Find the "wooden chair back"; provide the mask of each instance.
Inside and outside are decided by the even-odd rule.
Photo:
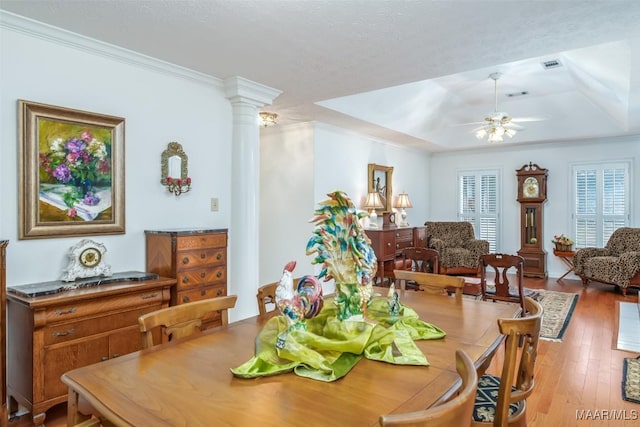
[[[237,295],[229,295],[192,302],[169,307],[142,315],[138,319],[139,329],[141,334],[142,344],[142,348],[149,348],[158,343],[153,343],[153,329],[157,327],[161,328],[162,334],[168,337],[168,341],[185,337],[201,331],[204,318],[213,313],[220,312],[222,325],[226,325],[228,322],[227,310],[234,307],[237,299]]]
[[[402,253],[402,257],[406,264],[412,265],[412,270],[427,273],[439,274],[439,264],[440,260],[438,251],[434,249],[417,247],[410,247],[404,249]],[[406,262],[410,260],[410,264]]]
[[[457,395],[447,402],[424,410],[400,414],[390,414],[381,416],[379,422],[381,427],[410,426],[451,427],[451,426],[466,427],[471,425],[472,416],[478,380],[478,377],[473,362],[464,350],[456,350],[456,368],[461,378],[462,382]]]
[[[456,297],[461,298],[464,285],[464,278],[460,277],[441,275],[437,274],[403,270],[394,270],[394,274],[397,280],[399,280],[401,285],[401,289],[404,290],[406,281],[414,281],[419,287],[419,289],[436,294],[440,293],[444,294],[448,293],[448,288],[454,288]]]
[[[525,408],[526,400],[533,391],[534,385],[534,371],[543,311],[542,306],[530,297],[525,297],[526,317],[505,319],[498,319],[498,325],[500,330],[506,337],[504,362],[502,371],[494,421],[495,427],[515,423],[513,419],[509,419],[509,404],[522,401]],[[524,408],[520,413],[513,415],[526,421],[526,412]],[[522,342],[522,349],[518,348]]]
[[[279,280],[278,282],[273,282],[262,286],[258,288],[256,296],[259,311],[259,315],[262,316],[277,310],[275,295],[276,295],[276,289],[279,284]],[[296,278],[295,277],[293,282],[295,288],[297,286],[301,278],[300,277]]]
[[[524,275],[524,258],[518,255],[498,254],[486,254],[480,256],[481,274],[481,288],[483,300],[515,302],[519,303],[525,314],[524,290],[523,287]],[[495,292],[487,292],[487,281],[491,280],[492,275],[495,283]],[[512,285],[509,280],[509,275],[515,275],[515,284]]]

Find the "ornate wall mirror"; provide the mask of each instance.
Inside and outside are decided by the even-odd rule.
[[[161,184],[166,186],[168,190],[177,196],[190,190],[191,184],[191,179],[188,175],[188,157],[179,143],[175,142],[170,142],[166,150],[164,150],[161,156]]]
[[[378,192],[384,206],[383,213],[391,212],[392,208],[392,181],[393,167],[389,167],[375,164],[368,164],[368,192]]]

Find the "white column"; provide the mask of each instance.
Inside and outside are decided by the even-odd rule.
[[[239,320],[255,315],[258,310],[255,296],[259,281],[259,239],[260,197],[259,176],[260,156],[259,137],[258,108],[270,104],[282,92],[237,76],[225,80],[225,95],[232,105],[233,113],[232,147],[231,220],[229,231],[229,252],[228,287],[229,293],[238,294],[236,308],[231,312],[230,321]]]

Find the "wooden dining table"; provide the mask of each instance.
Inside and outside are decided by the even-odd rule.
[[[61,378],[69,388],[68,408],[68,425],[73,425],[83,418],[78,409],[78,400],[86,400],[96,415],[100,415],[116,426],[299,426],[376,426],[380,415],[424,409],[452,394],[460,380],[455,368],[455,350],[464,349],[479,367],[491,358],[502,341],[497,325],[497,318],[511,318],[519,316],[520,308],[518,304],[488,302],[408,290],[400,292],[400,301],[415,310],[422,320],[442,328],[446,333],[445,338],[415,342],[429,361],[429,366],[411,366],[391,364],[362,358],[344,378],[331,382],[318,381],[290,373],[247,379],[234,377],[230,370],[253,358],[255,337],[269,317],[258,316],[238,321],[191,338],[175,341],[67,372]],[[384,295],[387,289],[373,288]]]

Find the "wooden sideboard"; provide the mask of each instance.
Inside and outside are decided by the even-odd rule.
[[[175,229],[173,230],[145,230],[146,240],[146,271],[158,274],[162,276],[176,278],[177,283],[171,297],[171,305],[176,305],[208,298],[227,295],[227,229],[209,230]],[[220,318],[215,316],[207,320],[205,327],[215,326],[221,324]]]
[[[410,247],[427,247],[426,227],[396,227],[392,228],[372,229],[365,229],[365,232],[371,241],[371,245],[375,253],[378,263],[377,276],[382,282],[385,277],[385,265],[391,263],[386,270],[388,272],[393,270],[394,263],[402,254],[403,249]]]
[[[7,348],[6,335],[7,331],[6,312],[6,263],[5,258],[8,241],[4,240],[0,240],[0,350],[1,354],[0,359],[0,377],[2,401],[0,412],[0,427],[6,427],[8,420],[7,402],[6,365],[6,354]]]
[[[32,297],[17,291],[24,286],[9,287],[7,294],[8,332],[8,378],[9,412],[17,411],[18,403],[30,410],[35,427],[44,425],[46,410],[67,400],[67,387],[59,380],[62,374],[73,369],[117,357],[141,349],[141,340],[137,320],[140,315],[168,306],[175,279],[160,277],[152,280],[120,281]]]

